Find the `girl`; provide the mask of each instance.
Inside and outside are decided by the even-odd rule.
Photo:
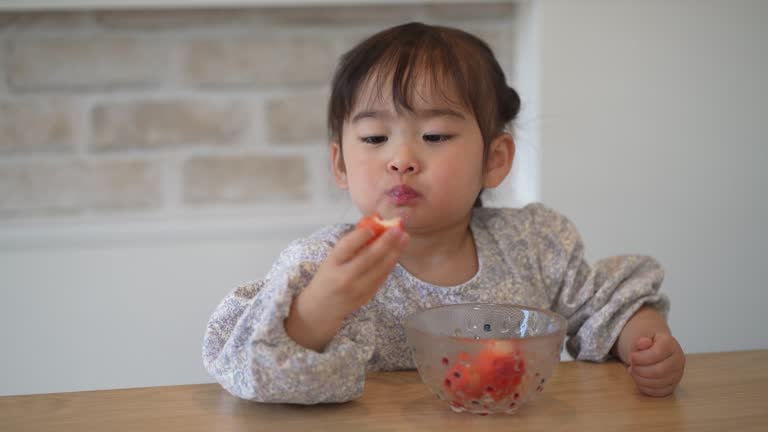
[[[611,257],[589,267],[578,232],[566,218],[538,203],[519,209],[482,208],[481,190],[498,186],[511,170],[515,147],[507,128],[519,110],[520,102],[486,43],[457,29],[411,23],[385,30],[367,39],[343,56],[333,79],[328,118],[333,172],[338,186],[349,190],[352,201],[362,213],[402,218],[405,229],[394,227],[375,240],[372,230],[345,224],[328,227],[292,243],[278,258],[264,279],[235,289],[216,309],[206,329],[203,351],[205,368],[224,388],[238,397],[263,402],[317,403],[347,401],[361,396],[366,371],[414,368],[402,326],[403,317],[417,310],[452,303],[511,303],[551,309],[568,319],[568,351],[578,360],[603,361],[614,355],[622,360],[642,393],[658,397],[672,393],[683,375],[684,354],[665,323],[669,300],[658,292],[664,272],[653,258],[641,256]]]

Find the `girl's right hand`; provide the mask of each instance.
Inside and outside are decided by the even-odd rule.
[[[394,227],[387,230],[379,237],[366,246],[375,234],[371,228],[357,228],[340,239],[327,258],[321,265],[309,286],[325,293],[338,309],[348,315],[369,302],[386,280],[400,257],[409,239],[408,234],[398,227]]]
[[[294,299],[289,315],[285,322],[285,328],[288,335],[301,345],[320,352],[334,336],[347,316],[370,301],[386,280],[406,247],[409,239],[408,234],[398,227],[389,229],[383,234],[368,245],[366,245],[374,236],[374,232],[369,228],[357,228],[340,239],[320,266],[309,285]]]

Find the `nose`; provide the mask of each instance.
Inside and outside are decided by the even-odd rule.
[[[403,144],[393,156],[388,165],[389,172],[402,175],[407,174],[413,174],[419,172],[420,166],[417,160],[411,152]]]

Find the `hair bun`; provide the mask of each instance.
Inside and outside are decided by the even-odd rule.
[[[519,112],[521,105],[521,100],[518,93],[515,89],[511,87],[507,87],[506,96],[503,103],[500,105],[505,108],[502,110],[503,118],[505,123],[509,122],[515,119]]]

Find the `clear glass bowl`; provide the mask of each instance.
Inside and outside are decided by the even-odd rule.
[[[550,311],[514,305],[494,304],[456,304],[418,311],[406,317],[404,324],[409,347],[422,380],[439,399],[446,401],[454,411],[481,414],[503,413],[512,414],[541,391],[559,362],[566,331],[566,321],[562,316]]]

